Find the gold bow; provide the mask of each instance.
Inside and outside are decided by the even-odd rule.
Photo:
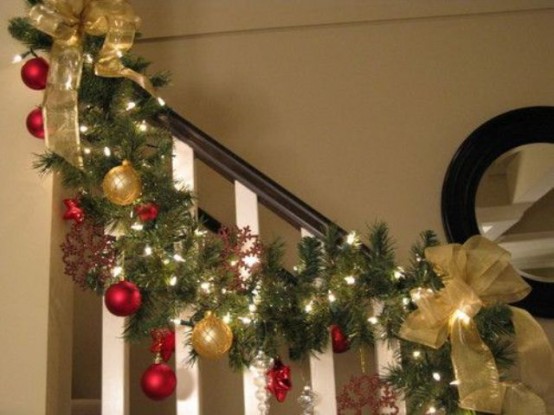
[[[551,347],[540,325],[524,310],[512,307],[512,320],[515,330],[518,370],[516,377],[519,381],[511,383],[502,382],[491,351],[481,339],[473,318],[484,304],[507,303],[521,300],[530,292],[530,288],[509,263],[510,253],[480,235],[470,238],[464,245],[454,244],[428,248],[424,254],[444,279],[444,288],[436,293],[425,290],[414,290],[411,295],[419,308],[406,317],[399,334],[402,338],[438,349],[450,338],[452,350],[451,357],[458,384],[461,408],[489,413],[519,415],[524,414],[545,415],[554,410],[554,359]]]
[[[29,19],[35,27],[51,36],[54,41],[50,55],[50,67],[43,105],[44,114],[46,146],[52,151],[58,154],[77,167],[82,167],[82,159],[80,147],[77,101],[83,61],[82,40],[85,33],[96,36],[105,35],[104,43],[95,63],[95,75],[107,77],[126,77],[136,82],[151,94],[155,95],[154,88],[146,77],[124,66],[120,57],[131,48],[139,21],[130,5],[124,0],[45,0],[42,4],[35,5],[29,12]]]

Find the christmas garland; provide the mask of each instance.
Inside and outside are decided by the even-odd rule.
[[[187,324],[194,327],[190,345],[193,357],[217,358],[228,354],[231,367],[238,369],[253,366],[277,400],[283,400],[290,385],[290,371],[278,358],[269,367],[267,356],[277,356],[278,350],[288,347],[290,359],[301,360],[325,349],[330,332],[334,353],[372,345],[377,338],[399,343],[398,365],[391,367],[387,381],[407,398],[409,413],[474,413],[490,409],[485,403],[487,396],[474,399],[467,392],[467,374],[452,327],[459,324],[462,334],[471,327],[478,346],[492,356],[487,362],[499,379],[492,387],[500,394],[492,413],[510,413],[504,399],[514,389],[504,383],[507,371],[517,358],[518,328],[514,315],[519,313],[505,304],[526,294],[525,286],[515,296],[476,299],[473,290],[452,295],[453,282],[463,266],[452,266],[471,257],[472,249],[459,253],[460,246],[447,245],[446,249],[457,252],[446,260],[436,257],[438,241],[432,232],[424,232],[412,251],[412,261],[406,270],[398,266],[386,225],[379,223],[370,228],[365,246],[355,232],[345,236],[330,228],[325,239],[303,238],[298,247],[300,261],[291,274],[282,267],[282,246],[277,243],[266,246],[248,229],[224,228],[217,234],[206,231],[193,214],[194,195],[171,177],[172,138],[168,131],[147,122],[165,109],[163,101],[156,97],[154,89],[167,85],[167,74],[146,75],[148,62],[127,52],[131,45],[113,43],[111,21],[123,22],[132,40],[136,19],[125,1],[87,1],[84,8],[59,7],[58,1],[27,0],[31,17],[11,19],[9,32],[28,48],[19,59],[31,57],[22,67],[22,80],[32,89],[45,90],[43,108],[32,110],[27,120],[28,131],[37,138],[47,138],[48,150],[37,158],[35,167],[42,173],[59,172],[64,186],[75,194],[65,202],[64,219],[75,222],[62,247],[67,272],[77,284],[105,295],[106,307],[116,315],[128,317],[125,335],[130,341],[152,335],[156,361],[144,374],[141,387],[151,399],[162,399],[173,393],[176,379],[166,362],[174,348],[174,319],[186,308],[195,310]],[[313,410],[313,394],[308,388],[301,397],[305,414]],[[68,56],[75,68],[67,89],[63,66]],[[63,131],[59,120],[73,122],[77,131]],[[463,298],[445,311],[445,297]],[[472,275],[458,277],[464,290]],[[544,408],[533,396],[524,402]],[[50,64],[36,52],[50,52]],[[550,386],[535,391],[544,397]],[[485,249],[504,260],[503,253]],[[161,377],[163,387],[152,386]],[[441,341],[426,341],[433,336]]]

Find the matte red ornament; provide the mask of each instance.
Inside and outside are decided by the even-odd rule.
[[[140,291],[134,283],[127,281],[121,281],[110,286],[106,291],[104,300],[106,306],[111,313],[117,316],[124,317],[135,313],[140,308],[142,300]]]
[[[155,220],[157,218],[159,211],[158,205],[152,202],[150,202],[138,206],[135,208],[135,212],[141,221],[144,222]]]
[[[43,114],[41,108],[36,108],[29,113],[26,119],[26,125],[29,133],[35,137],[43,140],[45,135]]]
[[[175,350],[175,331],[165,328],[162,329],[155,329],[151,331],[151,336],[153,341],[150,350],[153,353],[159,354],[159,355],[164,362],[166,362],[170,359],[172,355]]]
[[[350,343],[348,338],[345,334],[340,326],[336,324],[330,325],[330,332],[332,343],[332,348],[334,353],[343,353],[349,350],[350,346]]]
[[[47,78],[48,74],[49,66],[45,59],[40,57],[36,57],[29,60],[22,66],[21,71],[21,76],[24,83],[30,88],[36,90],[41,90],[45,89],[47,82]]]
[[[286,398],[287,393],[292,387],[292,383],[290,377],[290,367],[286,365],[277,357],[274,362],[272,367],[266,372],[267,380],[267,390],[274,395],[278,402],[283,402]]]
[[[145,395],[154,400],[162,400],[170,396],[175,391],[177,380],[174,372],[171,367],[163,363],[154,363],[147,368],[141,379],[141,387]]]
[[[85,215],[83,209],[79,205],[79,201],[76,199],[64,199],[63,202],[66,208],[66,210],[63,216],[63,220],[74,220],[78,224],[82,223],[85,219]]]

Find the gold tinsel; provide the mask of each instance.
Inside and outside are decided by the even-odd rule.
[[[205,317],[193,328],[191,340],[194,350],[202,357],[210,359],[218,359],[224,356],[231,347],[233,339],[233,335],[229,326],[210,312],[207,312]]]
[[[138,174],[126,159],[121,165],[113,168],[104,176],[102,187],[106,197],[114,204],[125,206],[131,204],[140,196],[142,188],[140,178]]]

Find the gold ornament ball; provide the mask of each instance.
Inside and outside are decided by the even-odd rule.
[[[127,160],[124,160],[121,165],[113,168],[105,175],[102,185],[104,193],[110,202],[118,205],[125,206],[131,204],[140,196],[142,189],[141,181],[139,175]]]
[[[224,356],[231,347],[233,340],[233,335],[229,326],[210,312],[208,312],[204,318],[193,328],[191,339],[193,348],[200,356],[210,359],[218,359]]]

